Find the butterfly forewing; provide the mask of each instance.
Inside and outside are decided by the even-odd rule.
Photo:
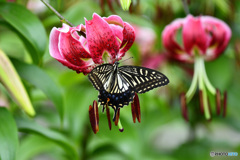
[[[128,84],[134,88],[135,92],[140,93],[144,93],[150,90],[158,87],[163,86],[169,83],[169,81],[167,77],[163,74],[155,70],[154,70],[147,68],[135,66],[123,66],[119,67],[119,73],[125,80]]]
[[[113,71],[113,67],[114,69],[113,65],[109,64],[104,64],[94,68],[89,75],[88,74],[89,79],[93,85],[97,90],[102,90],[104,87],[104,85],[109,84],[107,81],[111,80],[111,74]]]

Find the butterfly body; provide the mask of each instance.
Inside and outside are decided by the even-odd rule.
[[[133,66],[124,66],[118,67],[119,63],[115,62],[114,64],[105,64],[95,67],[88,76],[90,81],[93,85],[99,92],[98,100],[103,106],[107,105],[112,107],[115,111],[114,118],[115,121],[115,116],[119,108],[129,104],[133,100],[135,93],[144,93],[155,88],[168,84],[169,82],[168,78],[164,75],[158,71],[143,67]]]

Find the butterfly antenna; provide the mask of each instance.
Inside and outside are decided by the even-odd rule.
[[[122,60],[121,63],[128,60],[133,58],[134,57],[129,57],[129,58]]]

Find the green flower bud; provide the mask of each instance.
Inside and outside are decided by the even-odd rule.
[[[131,0],[120,0],[121,5],[123,10],[125,11],[129,10],[130,4],[131,4]]]

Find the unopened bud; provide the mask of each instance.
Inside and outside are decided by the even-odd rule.
[[[123,10],[125,11],[129,10],[130,4],[131,4],[131,0],[120,0],[121,5]]]

